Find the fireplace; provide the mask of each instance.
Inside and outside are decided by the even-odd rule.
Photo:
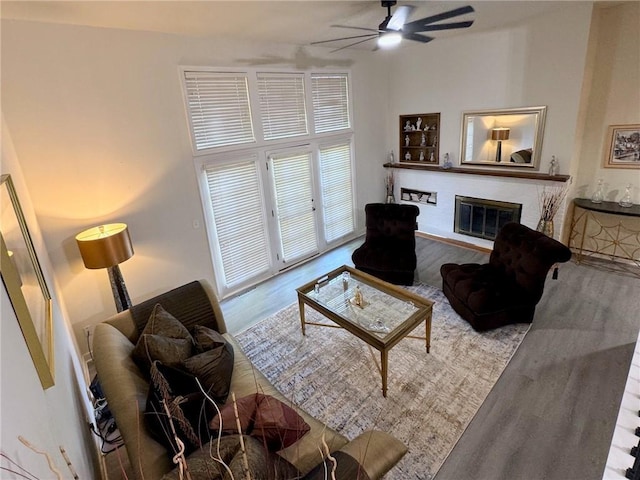
[[[494,240],[498,232],[503,225],[509,222],[514,221],[519,222],[521,217],[522,204],[461,196],[456,195],[455,204],[455,220],[454,231],[457,233],[490,240]]]

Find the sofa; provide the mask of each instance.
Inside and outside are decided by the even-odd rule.
[[[393,467],[407,451],[406,446],[389,434],[381,431],[373,430],[364,432],[355,439],[349,440],[290,402],[254,367],[233,336],[227,330],[219,304],[206,281],[194,281],[147,300],[107,319],[95,327],[92,344],[93,356],[99,382],[109,407],[121,434],[135,479],[157,480],[171,477],[178,470],[167,450],[148,429],[145,419],[150,384],[150,380],[132,355],[151,315],[159,305],[191,331],[202,326],[218,331],[233,350],[229,391],[237,400],[258,393],[274,398],[287,405],[300,416],[309,427],[308,432],[292,444],[274,453],[277,458],[285,460],[297,470],[298,476],[287,478],[320,478],[313,475],[324,471],[328,451],[338,460],[338,472],[343,471],[342,478],[379,479]],[[205,444],[200,449],[201,454],[209,446]],[[327,445],[323,454],[321,447],[324,441]],[[243,437],[246,443],[252,439]],[[187,457],[187,462],[196,454]],[[262,478],[258,475],[251,478]]]

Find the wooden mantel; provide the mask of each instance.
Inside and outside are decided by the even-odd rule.
[[[447,169],[437,165],[430,165],[410,163],[387,163],[382,166],[388,168],[392,168],[418,170],[456,174],[463,174],[480,175],[500,177],[517,178],[538,180],[562,182],[566,182],[570,179],[570,175],[551,175],[533,172],[518,170],[511,168],[507,171],[490,169],[462,168],[454,167]]]

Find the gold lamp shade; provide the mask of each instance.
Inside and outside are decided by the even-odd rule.
[[[99,226],[88,229],[76,235],[76,239],[85,267],[89,269],[99,269],[113,267],[131,258],[134,252],[128,230],[127,225],[123,223],[114,223]]]
[[[510,132],[510,128],[499,127],[497,128],[492,129],[492,134],[491,139],[494,140],[508,140],[509,138]]]

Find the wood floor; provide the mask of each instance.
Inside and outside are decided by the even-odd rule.
[[[573,480],[601,480],[619,406],[640,325],[640,278],[569,262],[561,266],[559,280],[548,280],[531,329],[484,403],[436,476],[436,480]],[[363,240],[359,239],[289,271],[241,295],[221,302],[229,330],[236,333],[295,301],[295,288],[341,264],[351,264],[351,253]],[[442,263],[485,262],[489,257],[483,253],[423,238],[417,238],[418,267],[416,280],[441,288],[439,268]]]

